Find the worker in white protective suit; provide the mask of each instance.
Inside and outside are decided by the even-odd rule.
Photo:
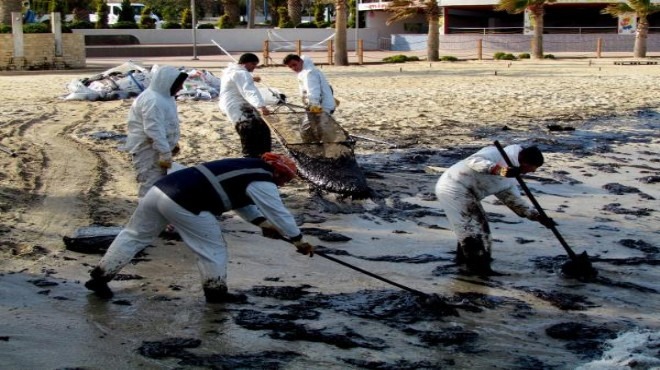
[[[332,137],[333,130],[328,130],[326,126],[331,124],[328,117],[324,114],[331,115],[334,113],[338,102],[334,97],[333,89],[323,74],[314,64],[311,58],[294,54],[289,54],[283,59],[283,63],[296,73],[302,101],[308,112],[301,123],[300,130],[301,137],[304,142],[329,142],[333,141],[334,137]]]
[[[139,185],[138,196],[143,197],[151,186],[158,180],[167,174],[167,170],[172,166],[172,157],[179,152],[180,125],[175,98],[176,94],[182,87],[188,75],[171,66],[159,66],[154,73],[148,88],[137,97],[130,108],[128,116],[128,134],[124,149],[131,153],[133,165],[137,174],[137,180]]]
[[[106,284],[139,252],[148,246],[158,235],[168,222],[175,226],[184,242],[196,255],[206,301],[210,303],[221,303],[231,299],[227,287],[227,248],[216,216],[232,210],[245,220],[261,228],[264,236],[274,238],[284,237],[292,242],[300,253],[313,257],[314,247],[305,241],[292,215],[283,204],[277,188],[292,180],[297,174],[295,163],[286,156],[268,152],[260,158],[235,158],[212,161],[171,173],[154,184],[141,201],[125,227],[114,240],[100,262],[90,273],[92,278],[84,285],[101,298],[110,299],[114,294]]]
[[[511,145],[504,148],[514,167],[507,167],[506,162],[495,146],[489,146],[455,164],[442,174],[436,185],[435,190],[438,200],[444,209],[451,227],[458,239],[456,254],[456,262],[460,265],[465,264],[468,272],[479,275],[495,275],[490,266],[492,238],[486,214],[480,202],[484,198],[490,195],[494,195],[518,215],[540,223],[547,227],[554,224],[551,219],[542,217],[528,202],[521,198],[515,178],[517,175],[533,172],[543,164],[544,159],[539,149],[535,146],[523,148],[519,145]]]
[[[219,108],[234,125],[236,130],[240,137],[243,156],[248,157],[259,158],[262,154],[271,150],[271,131],[259,114],[268,115],[270,112],[261,93],[254,83],[261,80],[257,77],[253,77],[252,73],[259,63],[259,59],[254,53],[246,53],[240,56],[238,63],[231,63],[222,71],[219,101]]]

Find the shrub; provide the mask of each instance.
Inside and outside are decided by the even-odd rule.
[[[140,29],[155,29],[156,27],[156,22],[151,16],[152,11],[151,7],[147,6],[143,9],[143,10],[140,16],[139,24],[138,25]]]
[[[407,61],[407,57],[404,55],[395,55],[393,56],[387,57],[383,59],[383,62],[390,63],[404,63]]]
[[[12,31],[12,27],[9,25],[2,23],[0,23],[0,33],[11,33]]]
[[[509,53],[498,52],[494,54],[494,59],[499,60],[516,60],[516,58],[513,54]]]
[[[299,24],[294,27],[296,28],[318,28],[316,24],[312,22],[306,22],[302,23],[299,23]]]
[[[529,53],[522,53],[518,55],[518,59],[530,59],[530,57],[531,57]]]
[[[23,27],[23,32],[26,33],[50,33],[50,29],[48,25],[43,23],[28,23],[30,24],[25,24]]]
[[[181,18],[181,22],[182,28],[188,29],[192,29],[192,13],[190,9],[191,8],[185,8],[182,13]]]
[[[316,24],[317,28],[331,28],[329,27],[334,26],[329,22],[324,21],[322,22],[317,22]]]
[[[109,26],[111,27],[109,28],[116,29],[138,29],[138,25],[134,22],[119,21],[114,24]]]
[[[215,26],[211,23],[200,23],[202,24],[198,24],[197,28],[200,29],[215,29]]]
[[[293,24],[289,18],[288,14],[288,10],[286,6],[281,6],[277,8],[278,18],[279,18],[278,25],[279,28],[293,28]]]
[[[162,29],[181,29],[181,25],[179,23],[173,22],[164,22],[162,25]]]
[[[408,57],[407,57],[406,61],[418,61],[420,60],[419,57],[415,56],[410,56]]]
[[[231,20],[229,16],[230,15],[225,14],[220,17],[218,21],[217,26],[219,29],[229,29],[236,28],[234,24]]]
[[[95,28],[95,24],[89,21],[75,21],[71,23],[68,26],[69,29],[93,29]]]
[[[443,61],[453,62],[458,61],[458,58],[457,58],[453,56],[442,56],[440,60]]]
[[[555,56],[552,54],[545,54],[543,58],[546,59],[555,59]]]

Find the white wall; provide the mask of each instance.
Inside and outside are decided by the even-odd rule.
[[[213,39],[229,52],[262,50],[264,40],[271,40],[271,50],[278,49],[284,51],[295,51],[295,40],[302,40],[303,49],[308,50],[334,34],[334,29],[286,29],[197,29],[196,34],[196,44],[212,44]],[[85,35],[132,35],[138,39],[141,44],[193,44],[193,30],[165,29],[161,30],[131,29],[74,29],[73,33],[81,33]],[[357,37],[364,41],[365,50],[375,50],[378,43],[378,29],[359,29]],[[347,42],[349,50],[353,50],[355,43],[355,29],[348,29],[347,36]]]

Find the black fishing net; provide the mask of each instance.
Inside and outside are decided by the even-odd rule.
[[[331,192],[350,196],[357,199],[366,198],[370,195],[370,190],[367,184],[366,179],[355,158],[354,151],[354,142],[346,131],[329,115],[325,113],[315,114],[296,110],[288,106],[288,112],[279,112],[283,109],[276,110],[273,114],[263,117],[276,137],[286,149],[288,153],[296,162],[300,176],[321,189]]]

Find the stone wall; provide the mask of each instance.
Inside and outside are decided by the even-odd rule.
[[[85,68],[86,64],[86,57],[84,35],[74,34],[62,34],[62,56],[56,56],[56,49],[55,34],[49,33],[35,33],[31,34],[23,34],[23,57],[14,57],[14,43],[12,34],[0,34],[0,70],[30,70],[53,69],[74,69]]]

